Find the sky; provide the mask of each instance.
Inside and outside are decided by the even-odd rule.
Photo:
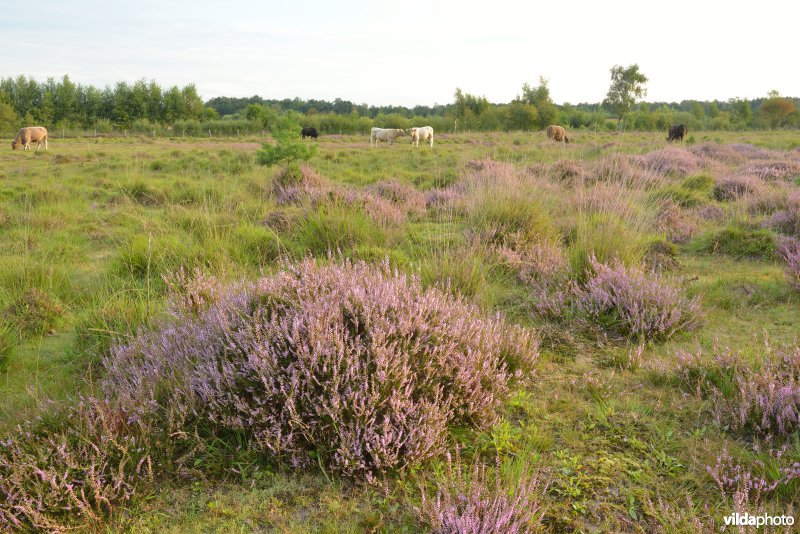
[[[540,75],[547,79],[555,103],[601,102],[609,88],[611,66],[637,64],[648,79],[646,101],[718,100],[765,97],[772,89],[786,96],[800,97],[800,70],[798,66],[800,1],[712,2],[704,0],[618,1],[554,0],[550,2],[491,0],[481,2],[437,0],[411,2],[310,0],[271,2],[195,1],[40,0],[36,2],[3,2],[0,18],[0,77],[27,75],[40,81],[68,74],[73,82],[101,87],[121,81],[154,80],[163,87],[194,83],[204,100],[219,96],[345,100],[373,105],[426,105],[451,103],[456,87],[494,102],[508,102],[520,94],[523,83],[537,85]]]

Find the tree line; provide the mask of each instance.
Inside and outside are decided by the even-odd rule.
[[[324,133],[347,133],[366,132],[372,127],[403,128],[424,123],[439,131],[530,131],[543,129],[549,124],[561,124],[570,128],[664,130],[672,124],[683,123],[692,129],[723,130],[758,128],[800,128],[800,99],[784,97],[774,91],[763,98],[720,101],[645,102],[647,79],[636,64],[625,68],[618,66],[611,68],[611,86],[604,102],[555,105],[546,78],[540,77],[536,85],[524,84],[516,98],[507,103],[492,103],[484,96],[475,95],[456,88],[452,103],[429,106],[371,106],[337,98],[332,101],[320,100],[217,97],[204,102],[194,84],[164,88],[154,81],[140,80],[133,83],[120,82],[102,89],[72,82],[67,74],[60,79],[49,78],[43,82],[24,76],[0,79],[0,131],[9,131],[24,125],[37,124],[52,128],[94,130],[103,133],[122,130],[155,134],[190,135],[250,133],[271,128],[279,118],[288,115],[305,126],[312,126]]]

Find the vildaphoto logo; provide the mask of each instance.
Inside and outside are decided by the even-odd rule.
[[[758,527],[765,526],[790,526],[794,525],[794,517],[790,515],[786,516],[782,515],[778,516],[772,516],[767,514],[757,515],[752,515],[748,513],[741,514],[737,512],[724,517],[724,522],[726,526],[754,526]]]

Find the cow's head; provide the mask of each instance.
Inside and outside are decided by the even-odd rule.
[[[17,142],[12,140],[11,145],[12,150],[15,150],[17,147]]]

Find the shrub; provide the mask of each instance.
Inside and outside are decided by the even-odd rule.
[[[300,138],[300,125],[291,116],[287,115],[278,119],[271,129],[271,133],[275,140],[275,145],[267,143],[262,144],[262,148],[257,153],[257,162],[262,165],[270,166],[275,165],[282,165],[287,174],[297,176],[299,172],[299,162],[309,160],[316,152],[317,147],[316,143],[304,143]]]
[[[381,198],[390,202],[406,213],[419,215],[425,212],[425,195],[416,189],[411,185],[395,179],[390,179],[378,182],[369,187],[367,190]]]
[[[102,388],[122,406],[146,407],[159,413],[175,411],[194,414],[217,433],[234,432],[244,434],[256,449],[295,466],[318,464],[342,474],[367,476],[407,467],[441,452],[449,423],[484,428],[497,420],[497,410],[513,376],[530,368],[538,355],[537,343],[530,333],[483,316],[476,307],[437,289],[423,290],[417,279],[358,262],[318,266],[310,259],[257,283],[229,288],[214,305],[199,314],[175,311],[173,320],[157,329],[141,333],[130,345],[117,347],[106,361],[107,376]]]
[[[15,530],[36,530],[60,532],[90,525],[97,527],[121,505],[128,501],[142,484],[152,479],[152,462],[146,451],[150,451],[148,433],[134,431],[137,424],[126,413],[116,408],[108,401],[89,399],[74,407],[57,415],[55,424],[38,421],[26,423],[10,435],[0,439],[0,524]]]
[[[734,149],[727,145],[723,145],[708,142],[695,145],[688,148],[689,152],[700,158],[715,160],[728,165],[739,165],[744,161],[744,157]]]
[[[658,214],[657,229],[665,234],[669,242],[673,243],[682,244],[688,243],[697,231],[698,227],[698,222],[683,210],[675,203],[671,201],[667,201],[662,204]]]
[[[686,298],[675,281],[653,272],[646,272],[638,267],[626,267],[618,262],[609,265],[603,264],[590,257],[591,275],[576,296],[576,308],[584,319],[610,333],[630,337],[657,340],[663,340],[678,332],[694,329],[701,323],[701,312],[698,298]]]
[[[770,219],[765,223],[767,227],[782,233],[795,236],[800,237],[800,193],[796,193],[788,196],[786,209],[774,213]]]
[[[545,479],[540,475],[524,477],[507,488],[497,474],[493,480],[476,456],[471,469],[463,466],[458,455],[454,463],[448,453],[444,480],[437,483],[437,494],[435,500],[429,500],[423,491],[422,506],[416,511],[421,521],[434,532],[440,534],[479,533],[522,533],[534,531],[541,527],[544,509],[540,503],[547,486]]]
[[[774,234],[768,230],[762,229],[749,229],[731,226],[710,234],[701,236],[695,246],[697,250],[713,254],[719,253],[737,257],[747,257],[769,259],[774,257],[776,243]]]
[[[680,177],[686,176],[696,171],[698,167],[698,160],[692,153],[685,149],[681,148],[667,147],[644,155],[637,158],[640,165],[647,170],[663,175],[670,175]]]
[[[786,262],[786,275],[789,286],[800,292],[800,240],[788,238],[782,241],[779,247],[779,252]]]
[[[799,175],[800,175],[800,163],[789,160],[772,160],[764,161],[752,162],[745,166],[743,173],[753,175],[767,181],[790,180]]]
[[[755,365],[750,365],[738,354],[727,349],[714,348],[713,365],[703,364],[699,354],[679,354],[679,370],[683,382],[700,393],[713,399],[714,409],[718,423],[729,429],[766,438],[790,437],[800,429],[800,348],[775,350],[766,345],[765,353],[760,354]]]
[[[762,435],[776,434],[782,436],[789,436],[800,430],[800,350],[796,349],[793,353],[769,355],[760,370],[743,372],[737,378],[739,392],[726,411],[730,417],[729,422],[740,429],[751,429]]]
[[[712,196],[719,201],[730,201],[738,199],[747,194],[758,195],[763,189],[763,183],[760,178],[753,176],[741,175],[723,178],[714,184],[712,192]]]

